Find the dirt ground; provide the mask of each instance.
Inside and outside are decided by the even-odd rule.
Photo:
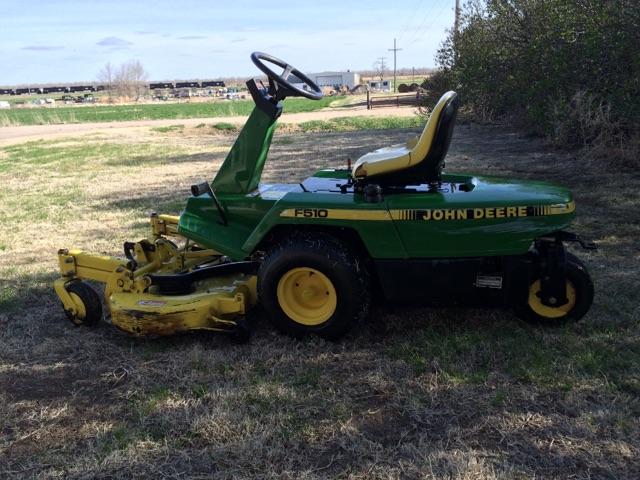
[[[164,127],[179,124],[187,126],[195,126],[202,123],[221,122],[242,125],[246,120],[247,116],[232,116],[228,117],[154,120],[115,122],[89,123],[4,127],[0,128],[0,146],[19,143],[30,140],[66,137],[82,134],[127,129],[145,130],[151,127]],[[294,124],[314,120],[327,120],[335,118],[354,117],[379,117],[392,116],[399,117],[414,116],[416,109],[409,107],[387,107],[368,110],[364,107],[350,107],[327,109],[312,112],[292,113],[284,113],[278,122]]]
[[[61,136],[42,142],[0,144],[0,220],[0,434],[0,478],[79,479],[166,478],[416,479],[421,478],[481,479],[534,478],[640,478],[640,348],[638,295],[640,280],[638,171],[624,165],[555,151],[504,126],[458,125],[446,170],[549,180],[570,186],[576,197],[579,212],[574,231],[598,242],[599,252],[573,251],[583,259],[594,278],[596,297],[591,312],[580,322],[561,328],[544,329],[519,322],[509,311],[377,305],[365,323],[335,344],[318,339],[297,341],[276,333],[259,313],[252,341],[238,346],[223,336],[197,334],[161,339],[135,339],[118,332],[106,322],[94,329],[75,328],[66,320],[50,285],[56,274],[55,250],[70,245],[115,255],[124,241],[143,236],[149,210],[178,213],[192,182],[214,175],[234,137],[208,133],[186,125],[185,129],[160,134],[147,128],[101,131],[81,136],[72,127]],[[413,131],[389,130],[341,133],[277,134],[263,181],[299,181],[318,167],[341,166],[369,150],[404,140]]]

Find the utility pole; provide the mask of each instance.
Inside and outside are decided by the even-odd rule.
[[[378,73],[380,77],[380,81],[383,81],[384,73],[386,66],[385,61],[385,57],[378,57],[376,64],[378,67]]]
[[[394,38],[394,45],[393,49],[388,49],[388,51],[393,51],[394,61],[394,94],[396,91],[397,85],[396,78],[396,57],[397,51],[402,50],[401,48],[397,48],[396,43],[396,38]],[[460,0],[456,0],[457,2]]]
[[[454,62],[457,63],[458,55],[458,51],[460,32],[460,17],[461,13],[460,6],[460,0],[455,0],[455,14],[454,25],[453,40],[453,44]]]

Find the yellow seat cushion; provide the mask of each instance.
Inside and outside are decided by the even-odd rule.
[[[395,145],[370,152],[359,158],[353,165],[352,174],[353,178],[362,178],[392,173],[416,165],[425,160],[434,140],[440,117],[450,99],[456,96],[455,92],[447,92],[440,99],[433,110],[419,139],[412,138],[404,144]]]

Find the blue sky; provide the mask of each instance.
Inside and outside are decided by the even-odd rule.
[[[299,1],[279,0],[250,1],[246,0],[215,1],[161,0],[95,1],[34,0],[28,1],[0,0],[0,85],[53,82],[93,81],[105,62],[119,63],[131,59],[141,60],[152,80],[249,76],[257,72],[248,59],[254,50],[264,51],[284,59],[303,71],[316,72],[324,70],[371,69],[377,57],[385,56],[391,66],[393,38],[398,37],[398,67],[433,66],[435,52],[453,22],[453,0],[408,0],[399,2],[374,0],[351,2],[344,0]]]

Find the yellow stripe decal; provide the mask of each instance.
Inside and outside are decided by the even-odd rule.
[[[312,218],[321,219],[344,220],[358,220],[381,221],[389,221],[392,219],[388,210],[369,210],[347,209],[333,209],[311,208],[292,208],[284,210],[280,213],[280,217],[295,218]]]
[[[405,221],[422,220],[426,221],[435,220],[470,220],[501,219],[523,217],[557,215],[565,215],[575,212],[575,201],[563,204],[524,206],[494,207],[476,208],[426,209],[425,210],[411,209],[377,210],[353,209],[296,208],[284,209],[279,217],[294,218],[321,219],[363,221],[388,221],[392,220]]]
[[[550,215],[561,214],[566,214],[574,212],[576,208],[574,200],[572,202],[565,204],[557,204],[548,206]]]

